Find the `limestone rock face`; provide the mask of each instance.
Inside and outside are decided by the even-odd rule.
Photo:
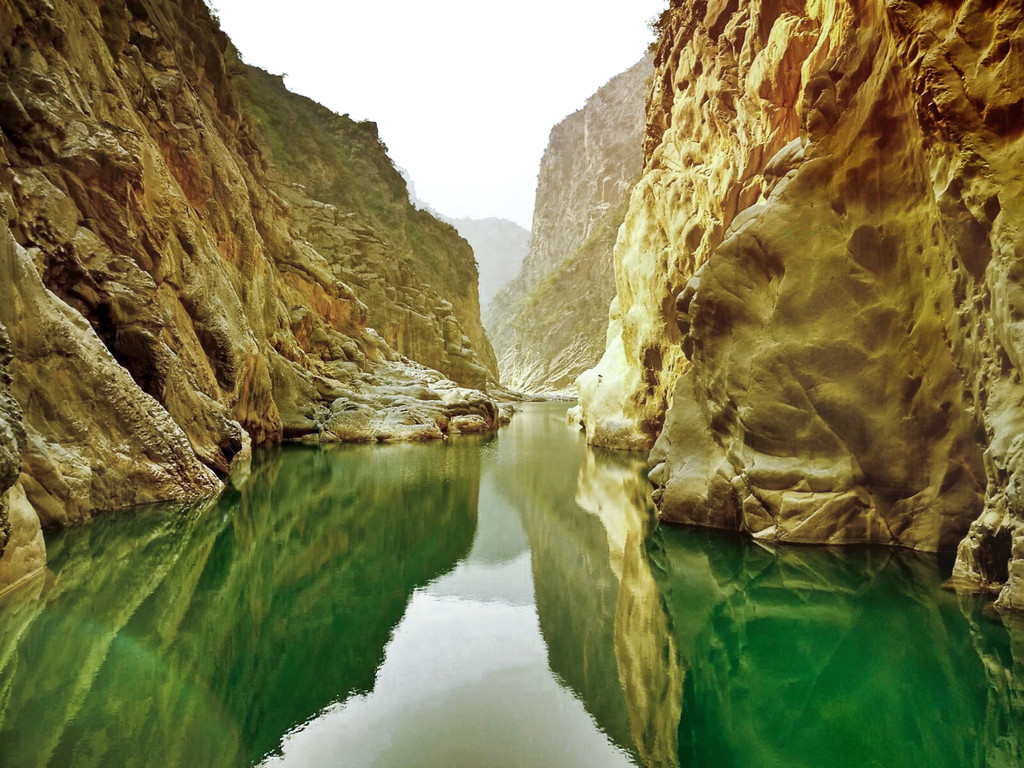
[[[45,561],[45,546],[39,521],[27,500],[19,478],[26,438],[21,409],[10,392],[11,378],[7,368],[13,357],[12,345],[4,326],[0,322],[0,596],[38,571]]]
[[[12,357],[9,338],[4,327],[0,324],[0,557],[10,538],[11,529],[6,494],[18,479],[21,465],[21,452],[25,438],[20,408],[9,392],[10,378],[7,367]]]
[[[643,175],[633,190],[625,223],[614,251],[616,294],[609,313],[608,339],[601,363],[577,381],[589,440],[595,444],[631,449],[649,447],[661,430],[666,405],[683,361],[673,302],[697,267],[716,249],[736,214],[757,200],[766,182],[761,172],[769,159],[798,133],[799,120],[794,107],[799,96],[800,64],[814,46],[811,21],[775,5],[759,11],[780,24],[752,29],[754,10],[711,1],[686,11],[674,4],[662,19],[663,36],[657,52],[655,78],[648,102]]]
[[[83,522],[96,509],[107,509],[166,499],[189,501],[217,492],[221,485],[214,473],[199,461],[184,433],[165,410],[133,381],[128,371],[120,366],[85,319],[45,288],[27,252],[15,243],[4,223],[0,225],[0,323],[10,330],[9,395],[17,404],[8,428],[20,432],[17,415],[24,420],[21,455],[14,454],[14,478],[21,477],[10,500],[26,498],[37,515],[30,538],[33,542],[41,524],[53,526]]]
[[[495,346],[502,383],[511,389],[533,393],[570,393],[576,376],[597,362],[604,345],[604,322],[614,290],[611,254],[630,191],[642,171],[643,100],[652,71],[651,57],[645,57],[628,71],[612,79],[588,100],[586,105],[553,128],[540,167],[530,248],[518,278],[496,296],[485,314],[485,325]]]
[[[661,20],[656,82],[648,105],[645,175],[636,187],[616,251],[617,289],[606,353],[598,367],[581,378],[582,413],[592,442],[641,447],[660,434],[651,458],[656,498],[664,518],[747,531],[755,536],[786,541],[892,543],[930,550],[954,548],[977,517],[960,550],[958,573],[963,582],[1003,585],[1002,603],[1018,606],[1024,592],[1024,548],[1016,478],[1021,455],[1020,323],[1022,220],[1024,82],[1019,37],[1021,10],[1010,4],[929,5],[831,2],[803,8],[674,2]]]
[[[59,3],[0,0],[0,319],[10,338],[10,394],[18,410],[0,404],[0,495],[10,495],[0,527],[6,545],[0,575],[35,567],[39,526],[75,524],[99,510],[161,500],[191,500],[220,490],[218,477],[249,457],[249,446],[283,440],[417,439],[447,435],[455,418],[478,429],[497,426],[497,407],[485,396],[407,358],[419,356],[463,384],[483,385],[496,378],[494,360],[480,323],[472,252],[451,227],[413,209],[373,125],[319,112],[304,115],[286,91],[257,106],[239,95],[252,73],[245,68],[201,0],[71,0]],[[269,110],[293,110],[295,140],[326,140],[319,119],[351,139],[353,167],[310,176],[314,186],[326,179],[339,189],[337,204],[322,202],[267,159],[296,148],[268,140]],[[351,409],[371,412],[356,428],[342,424]],[[8,437],[22,412],[25,439]],[[368,293],[381,283],[388,300],[375,303]],[[374,309],[380,309],[382,333],[372,327]],[[396,351],[380,333],[396,339]]]

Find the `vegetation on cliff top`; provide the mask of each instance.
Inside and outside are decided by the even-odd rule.
[[[464,294],[477,285],[477,269],[472,250],[454,227],[411,205],[406,183],[387,154],[387,147],[379,136],[376,124],[337,114],[313,100],[288,91],[281,77],[242,62],[236,51],[232,51],[228,71],[273,164],[288,183],[301,183],[310,197],[358,215],[389,240],[399,258],[407,259],[424,281],[444,290]]]

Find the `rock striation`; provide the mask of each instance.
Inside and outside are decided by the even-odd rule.
[[[572,385],[578,374],[596,364],[604,347],[607,306],[614,294],[612,249],[632,188],[643,168],[641,147],[644,127],[644,95],[654,67],[649,55],[602,87],[578,110],[553,128],[540,166],[530,247],[519,276],[495,297],[485,314],[485,324],[496,351],[502,384],[514,390],[531,393],[573,394]]]
[[[162,500],[189,501],[220,491],[219,477],[249,457],[250,447],[292,438],[316,441],[425,439],[497,427],[497,407],[479,388],[496,379],[494,360],[479,321],[475,266],[470,248],[451,227],[415,210],[371,123],[353,123],[285,91],[278,80],[244,66],[201,0],[69,0],[60,3],[0,0],[0,319],[10,340],[0,356],[10,382],[0,394],[0,551],[0,586],[38,568],[43,543],[38,528],[78,523],[100,510]],[[302,186],[293,158],[297,153],[316,166]],[[290,114],[293,132],[285,139],[274,116]]]
[[[39,571],[45,562],[45,545],[39,519],[27,501],[24,488],[20,480],[23,449],[27,443],[21,408],[11,392],[12,377],[8,369],[13,357],[12,344],[4,326],[0,322],[0,597]]]
[[[635,188],[615,254],[617,294],[610,313],[609,342],[600,365],[580,378],[583,418],[592,442],[620,447],[654,447],[651,460],[656,500],[665,519],[742,530],[762,539],[799,542],[895,544],[929,550],[959,549],[958,582],[1001,591],[1000,605],[1024,608],[1024,509],[1018,497],[1022,456],[1021,334],[1024,96],[1020,7],[1009,3],[916,4],[895,2],[829,2],[807,6],[674,2],[660,20],[655,79],[648,105],[644,176]]]

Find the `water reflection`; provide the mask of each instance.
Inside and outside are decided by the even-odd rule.
[[[417,451],[408,446],[322,450],[295,448],[263,454],[244,488],[206,507],[149,510],[98,520],[88,527],[59,534],[48,543],[52,572],[40,596],[20,594],[15,604],[4,605],[0,630],[0,759],[2,766],[248,765],[279,744],[280,734],[346,694],[370,690],[386,644],[414,589],[448,571],[470,548],[476,521],[480,455],[474,450],[449,451],[440,445]]]
[[[624,720],[624,703],[616,672],[612,636],[615,600],[595,578],[608,569],[608,545],[594,555],[594,574],[575,575],[574,566],[581,558],[575,521],[581,518],[594,541],[607,542],[603,527],[575,505],[576,483],[584,450],[578,436],[566,426],[563,407],[542,404],[516,417],[511,427],[482,449],[478,531],[471,552],[454,570],[416,592],[389,645],[373,692],[343,701],[285,738],[281,757],[267,761],[272,766],[479,766],[498,767],[629,766],[628,730],[621,728],[609,739],[613,724]],[[595,656],[577,667],[571,658]]]
[[[408,766],[712,766],[1005,767],[1024,765],[1024,627],[1005,627],[974,602],[942,590],[943,573],[934,558],[876,549],[767,549],[746,539],[693,530],[653,528],[642,458],[590,450],[563,419],[564,405],[531,406],[496,438],[466,438],[428,445],[278,450],[261,454],[242,488],[207,506],[150,509],[109,517],[50,538],[50,575],[0,605],[0,765],[6,766]]]
[[[540,624],[547,644],[551,669],[582,701],[600,728],[639,765],[674,765],[682,673],[660,595],[647,564],[644,542],[654,519],[642,458],[585,448],[577,463],[575,487],[562,481],[549,484],[562,492],[538,496],[536,502],[521,509],[530,542]]]
[[[1024,727],[1020,670],[1014,673],[1009,634],[999,622],[983,615],[979,604],[966,602],[941,588],[942,574],[934,556],[878,549],[789,548],[773,552],[749,541],[701,531],[661,529],[654,537],[651,556],[687,669],[680,726],[680,762],[684,765],[747,766],[956,766],[1009,766],[1022,764],[1021,739]]]

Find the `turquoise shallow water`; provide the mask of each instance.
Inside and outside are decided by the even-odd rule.
[[[564,405],[531,405],[497,436],[423,445],[290,447],[258,452],[250,475],[213,503],[128,510],[48,537],[48,576],[0,604],[0,766],[751,766],[1023,766],[1024,756],[1024,631],[1006,626],[980,603],[943,590],[944,569],[935,557],[873,549],[790,548],[772,551],[736,536],[661,527],[652,534],[642,459],[590,450],[564,420]]]

